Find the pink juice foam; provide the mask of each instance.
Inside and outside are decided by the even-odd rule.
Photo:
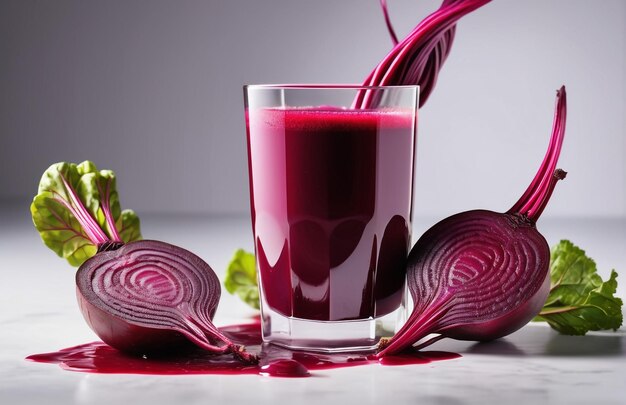
[[[414,149],[414,112],[405,110],[347,110],[328,107],[311,108],[249,110],[247,116],[252,220],[262,293],[267,306],[285,316],[321,321],[363,319],[389,314],[400,306],[405,282],[405,261],[409,247]]]

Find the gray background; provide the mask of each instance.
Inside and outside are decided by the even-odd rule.
[[[40,174],[53,161],[90,159],[117,172],[123,206],[142,212],[237,214],[249,212],[241,85],[248,83],[303,82],[359,83],[391,47],[377,0],[273,1],[68,1],[0,0],[0,201],[25,204],[34,195]],[[508,209],[531,180],[544,154],[550,132],[555,89],[563,83],[567,84],[569,108],[566,139],[560,165],[570,173],[560,185],[545,216],[626,216],[626,126],[626,1],[497,0],[460,21],[454,46],[433,96],[420,112],[416,202],[417,215],[440,217],[471,208]],[[401,37],[439,3],[425,0],[389,0],[391,16]]]

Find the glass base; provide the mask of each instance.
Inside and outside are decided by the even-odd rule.
[[[263,326],[263,341],[290,349],[331,353],[342,352],[361,352],[374,351],[381,337],[391,337],[394,333],[404,322],[406,318],[406,308],[404,303],[396,311],[379,318],[370,318],[358,320],[338,321],[318,321],[284,316],[270,309],[264,308],[262,320]]]

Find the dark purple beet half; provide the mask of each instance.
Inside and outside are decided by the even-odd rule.
[[[122,351],[135,354],[162,354],[183,349],[191,342],[211,352],[220,353],[232,352],[242,354],[241,348],[229,341],[212,323],[220,296],[219,280],[209,265],[193,253],[179,247],[159,241],[145,240],[126,244],[114,250],[101,251],[83,264],[76,273],[78,303],[85,319],[94,332],[107,344]]]
[[[515,331],[530,321],[541,310],[549,291],[549,274],[550,250],[545,238],[537,231],[533,223],[512,215],[483,210],[475,210],[454,215],[438,223],[425,233],[412,249],[408,261],[408,283],[416,309],[424,313],[430,305],[439,306],[442,314],[432,326],[445,336],[463,340],[493,340]]]
[[[381,342],[378,356],[393,354],[419,343],[416,348],[424,347],[443,337],[479,341],[495,339],[516,331],[539,313],[548,296],[550,284],[549,274],[550,250],[545,238],[537,231],[535,224],[548,202],[557,182],[565,177],[566,173],[556,168],[565,131],[566,104],[565,87],[558,90],[553,128],[548,150],[536,175],[520,199],[505,213],[482,210],[467,211],[444,219],[428,230],[413,247],[407,260],[407,281],[415,306],[407,322],[391,340]],[[438,335],[426,341],[421,340],[432,334]]]

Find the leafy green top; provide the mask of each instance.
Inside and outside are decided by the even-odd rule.
[[[227,291],[232,294],[237,294],[245,303],[254,308],[259,309],[259,293],[257,281],[255,258],[254,254],[247,252],[242,249],[238,249],[235,253],[227,269],[224,284]]]
[[[546,303],[536,321],[546,321],[551,327],[564,334],[573,335],[583,335],[591,330],[618,329],[623,323],[622,307],[622,300],[615,296],[617,285],[617,274],[613,269],[608,281],[604,282],[597,273],[596,264],[592,259],[586,256],[584,251],[569,241],[563,240],[551,251],[551,289]]]
[[[63,162],[53,164],[43,173],[39,186],[38,193],[34,198],[30,208],[34,224],[41,236],[44,243],[58,255],[68,260],[71,265],[78,266],[96,253],[99,245],[110,242],[128,242],[141,239],[139,219],[132,210],[121,210],[116,185],[115,172],[108,170],[98,170],[94,163],[87,161],[78,164]]]

